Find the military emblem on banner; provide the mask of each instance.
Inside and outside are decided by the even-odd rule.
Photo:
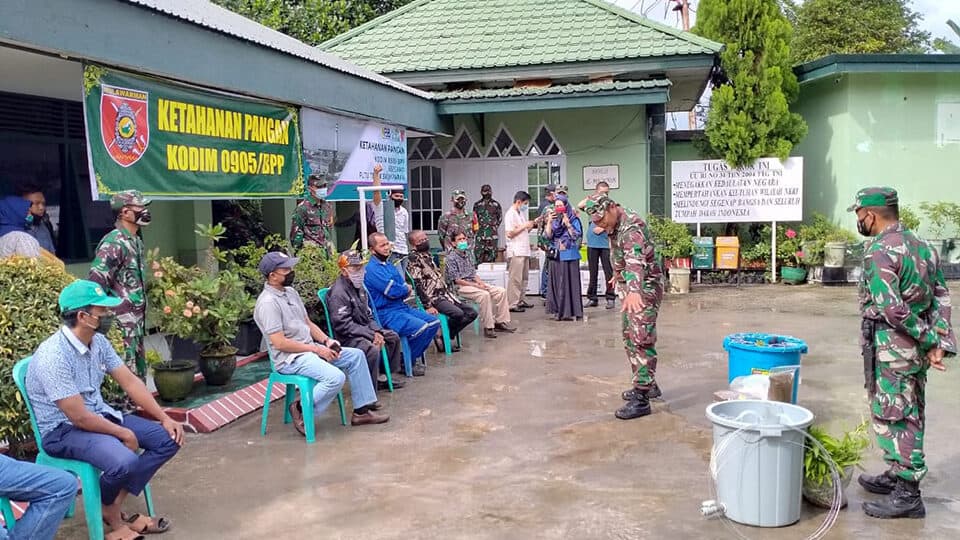
[[[148,104],[148,92],[106,85],[101,85],[101,135],[105,148],[114,162],[124,167],[130,167],[144,155],[149,143]]]

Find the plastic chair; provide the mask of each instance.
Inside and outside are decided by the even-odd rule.
[[[82,461],[52,457],[45,453],[42,447],[42,441],[31,404],[27,396],[25,381],[28,365],[31,357],[27,357],[16,364],[13,369],[14,380],[27,408],[38,449],[36,463],[64,470],[70,472],[79,478],[82,488],[82,494],[89,539],[94,540],[102,540],[104,536],[104,526],[102,514],[100,485],[99,480],[102,472],[90,464]],[[151,490],[148,483],[144,488],[143,493],[148,515],[155,516]],[[72,518],[75,510],[75,500],[65,515]],[[6,519],[7,508],[3,507],[3,513]]]
[[[0,511],[3,517],[5,526],[8,532],[12,532],[14,528],[16,520],[12,505],[9,499],[0,497]]]
[[[447,357],[452,356],[451,334],[449,326],[449,319],[444,313],[436,313],[441,325],[441,334],[444,345],[444,350]],[[423,304],[418,294],[415,291],[414,296],[418,310],[425,311]],[[416,291],[416,284],[413,277],[407,272],[403,272],[409,282],[410,286]],[[455,336],[458,347],[462,346],[459,333]]]
[[[326,298],[330,288],[323,288],[318,291],[318,296],[324,311],[325,319],[327,323],[327,335],[336,340],[333,330],[332,323],[326,302]],[[381,346],[381,353],[389,391],[391,394],[394,390],[392,379],[391,369],[385,346]],[[377,384],[376,380],[373,384]]]
[[[411,378],[413,375],[413,369],[412,369],[414,360],[412,357],[412,351],[409,344],[409,340],[404,336],[400,336],[401,346],[403,354],[404,368],[406,376]],[[379,317],[378,311],[370,298],[369,291],[364,287],[367,294],[369,305],[375,320],[382,327],[383,325]],[[424,368],[427,362],[423,359]]]
[[[301,406],[305,427],[305,435],[307,444],[315,442],[315,427],[313,393],[316,381],[306,376],[291,374],[283,374],[276,371],[269,345],[267,349],[271,370],[265,394],[265,399],[262,413],[261,430],[261,435],[266,436],[269,407],[271,402],[273,384],[285,384],[284,417],[283,423],[288,424],[292,422],[292,416],[290,412],[290,406],[295,400],[295,389],[299,389]],[[341,390],[337,396],[342,425],[347,426],[343,394]]]

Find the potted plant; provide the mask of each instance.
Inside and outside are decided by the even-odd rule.
[[[689,268],[691,264],[691,257],[695,248],[693,237],[686,224],[677,223],[667,218],[656,216],[651,214],[648,218],[648,225],[657,247],[659,253],[663,258],[666,266],[670,268]]]
[[[163,401],[170,402],[180,401],[188,396],[193,386],[196,363],[190,360],[182,359],[173,359],[165,362],[158,351],[148,350],[145,355],[147,363],[153,370],[153,378],[158,394]]]
[[[844,268],[848,246],[856,243],[856,237],[848,231],[837,226],[824,237],[824,267],[829,268]]]
[[[152,319],[163,333],[194,341],[201,346],[198,363],[208,385],[224,385],[229,381],[236,366],[236,350],[231,341],[236,337],[241,318],[250,311],[253,300],[244,288],[243,282],[238,275],[228,270],[224,270],[212,275],[197,267],[184,267],[169,257],[159,258],[155,249],[149,256],[153,278],[148,283],[148,296]]]
[[[863,421],[854,430],[844,433],[839,439],[829,435],[822,427],[814,425],[809,428],[809,434],[822,445],[823,449],[808,440],[805,445],[804,462],[804,477],[802,489],[804,498],[809,502],[819,507],[830,508],[835,493],[831,463],[835,466],[840,475],[841,491],[845,491],[851,480],[854,467],[859,467],[862,461],[864,449],[870,444],[867,435],[867,422]],[[845,507],[847,503],[845,493],[843,493],[840,508]]]
[[[800,239],[798,233],[793,229],[787,228],[782,231],[782,237],[778,239],[777,251],[777,255],[780,265],[780,275],[785,284],[798,284],[805,281],[807,271],[802,264],[802,260],[805,256],[800,246]],[[778,237],[781,233],[778,229]]]

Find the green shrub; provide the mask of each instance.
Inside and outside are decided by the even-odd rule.
[[[809,428],[810,435],[820,443],[829,456],[824,455],[822,450],[808,441],[805,443],[804,466],[805,479],[812,484],[819,487],[825,483],[832,487],[832,477],[830,459],[835,464],[841,477],[844,477],[844,470],[851,467],[857,467],[861,464],[864,450],[869,444],[867,433],[867,422],[862,422],[854,430],[844,433],[841,438],[832,437],[822,427],[815,425]]]
[[[906,228],[917,233],[921,225],[921,221],[917,213],[913,209],[908,206],[901,206],[899,209],[900,217],[900,221],[904,226]]]
[[[675,222],[668,218],[657,216],[652,214],[647,217],[647,223],[656,245],[659,255],[665,258],[672,259],[684,258],[692,256],[695,247],[692,235],[687,225]]]
[[[62,268],[31,259],[13,257],[0,260],[0,320],[0,439],[8,439],[14,454],[21,454],[20,445],[23,441],[33,440],[27,410],[13,381],[12,370],[14,364],[23,358],[32,355],[40,343],[52,335],[61,325],[58,298],[60,290],[76,279]],[[114,403],[118,401],[122,392],[111,377],[107,377],[102,391],[106,401]],[[119,341],[119,332],[115,329],[110,336],[118,352],[122,351]]]
[[[952,202],[939,201],[934,203],[928,202],[923,202],[919,205],[921,210],[926,215],[928,222],[928,227],[933,240],[941,240],[949,238],[950,234],[954,234],[960,231],[960,205]],[[948,233],[948,227],[952,226],[953,230]]]

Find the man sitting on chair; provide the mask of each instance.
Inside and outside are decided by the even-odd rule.
[[[456,230],[451,237],[453,247],[447,252],[446,261],[446,278],[458,286],[458,292],[462,297],[475,302],[479,304],[481,321],[484,328],[484,336],[488,338],[497,338],[496,331],[512,333],[517,330],[508,324],[511,319],[505,288],[490,285],[479,279],[476,269],[472,263],[469,253],[469,246],[465,233]]]
[[[32,405],[41,437],[43,450],[50,456],[87,462],[101,471],[100,486],[103,518],[112,531],[105,536],[107,540],[136,538],[139,534],[165,532],[170,526],[170,520],[137,515],[125,516],[120,512],[127,493],[138,496],[156,472],[178,452],[183,443],[183,428],[163,411],[141,380],[126,367],[106,336],[115,319],[109,309],[122,303],[119,298],[108,296],[99,284],[85,280],[78,280],[65,287],[59,297],[59,305],[65,325],[40,345],[28,365],[25,382],[27,397]],[[123,415],[105,403],[100,391],[106,373],[110,375],[133,401],[151,417],[159,419],[159,423],[133,415]]]
[[[413,253],[409,255],[407,271],[413,279],[417,293],[426,312],[434,315],[441,313],[447,317],[450,334],[450,338],[454,339],[460,332],[477,318],[478,314],[474,309],[466,305],[448,288],[443,275],[430,254],[430,244],[425,232],[421,230],[414,230],[408,236],[409,243],[413,248]],[[452,345],[452,351],[458,351],[459,347]]]
[[[391,245],[386,236],[381,233],[374,233],[369,236],[369,247],[375,257],[367,264],[364,281],[379,315],[381,324],[408,339],[413,359],[420,358],[432,341],[440,328],[439,319],[435,316],[410,307],[405,303],[405,299],[411,294],[412,290],[396,266],[387,262],[391,252]],[[414,376],[418,373],[415,365]],[[419,373],[424,374],[421,367]]]
[[[326,301],[334,334],[344,345],[359,349],[365,353],[372,380],[378,380],[378,389],[389,388],[385,377],[380,381],[381,347],[385,347],[392,373],[402,373],[402,351],[399,337],[395,332],[382,328],[376,321],[369,306],[369,300],[363,284],[365,272],[364,263],[358,251],[350,250],[340,254],[338,261],[340,276],[331,287],[327,294]],[[393,379],[393,385],[395,389],[404,387],[404,382]]]
[[[305,376],[316,381],[313,393],[315,415],[321,414],[342,389],[345,379],[349,378],[354,411],[351,420],[351,425],[379,424],[389,421],[389,416],[372,413],[380,408],[363,352],[354,348],[341,348],[339,342],[330,338],[310,319],[300,296],[292,286],[294,279],[294,267],[299,260],[280,252],[269,252],[263,256],[258,267],[266,282],[254,308],[254,319],[268,342],[275,369],[282,374]],[[290,405],[295,427],[302,435],[306,434],[302,407],[299,399]]]

